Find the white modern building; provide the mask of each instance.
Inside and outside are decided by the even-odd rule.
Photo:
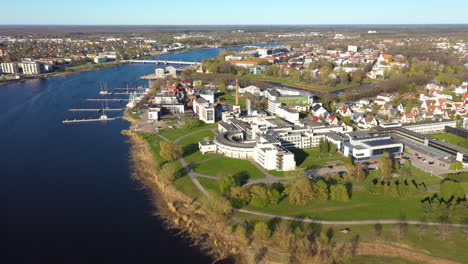
[[[218,129],[221,133],[216,136],[214,141],[204,141],[199,143],[199,148],[202,153],[212,152],[221,154],[228,157],[252,160],[258,163],[264,168],[268,170],[277,170],[286,171],[295,169],[295,162],[294,155],[290,150],[315,147],[319,145],[320,140],[328,137],[330,133],[348,131],[348,127],[338,126],[329,126],[321,125],[314,127],[304,124],[301,126],[294,125],[281,118],[270,116],[246,116],[235,118],[236,117],[226,118],[226,122],[219,122]]]
[[[23,74],[30,75],[37,75],[42,73],[42,67],[41,63],[33,62],[24,62],[22,65],[23,70]]]
[[[356,136],[347,134],[347,138],[343,139],[343,155],[352,157],[356,161],[361,161],[373,159],[378,157],[382,155],[386,152],[392,155],[400,155],[403,151],[403,144],[393,141],[390,136]]]
[[[436,121],[422,122],[406,124],[403,124],[402,127],[411,131],[423,134],[432,134],[437,133],[444,132],[445,128],[445,126],[452,127],[456,127],[456,121],[454,120],[444,120],[442,121]]]
[[[296,163],[294,158],[294,154],[286,149],[276,144],[257,144],[254,149],[254,160],[260,165],[267,170],[289,171],[295,169]]]
[[[1,70],[3,73],[18,74],[19,72],[19,68],[18,63],[1,63]]]
[[[208,101],[203,98],[199,97],[200,98],[196,98],[193,102],[193,109],[194,113],[198,115],[200,120],[204,121],[206,123],[215,123],[215,109]]]

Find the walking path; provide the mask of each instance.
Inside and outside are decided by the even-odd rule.
[[[364,220],[342,221],[337,221],[315,220],[307,218],[301,218],[284,216],[264,213],[242,209],[232,209],[234,210],[243,213],[261,216],[271,218],[278,218],[286,220],[302,222],[309,223],[323,224],[330,225],[359,225],[382,224],[400,224],[423,225],[429,225],[427,226],[441,225],[446,223],[430,222],[415,221],[405,220]],[[468,227],[468,225],[460,224],[446,224],[447,225],[453,227]]]
[[[446,225],[452,227],[468,227],[468,225],[460,224],[455,224],[432,222],[428,222],[404,220],[361,220],[339,221],[316,220],[308,218],[303,218],[284,216],[265,213],[243,209],[237,209],[233,208],[233,210],[242,213],[254,215],[271,218],[277,218],[292,221],[330,225],[360,225],[383,224],[398,224],[421,225],[433,226],[438,225]],[[188,164],[182,156],[179,159],[185,171],[199,191],[209,198],[213,197],[203,186],[198,180],[197,177],[203,177],[213,179],[217,179],[217,177],[194,172],[189,168],[192,166],[198,164],[217,158],[218,156],[190,164]],[[265,175],[265,179],[248,180],[247,185],[257,183],[272,183],[286,181],[292,178],[300,177],[302,176],[290,177],[280,177],[272,175],[263,168],[254,162],[251,162]],[[242,225],[246,224],[244,222],[230,214],[230,218],[237,223]],[[320,169],[307,171],[315,175],[321,173]],[[175,142],[179,142],[182,138],[195,133],[190,133],[177,139]],[[168,142],[168,139],[159,134],[156,134]],[[342,170],[341,166],[336,166],[336,170]],[[362,186],[354,186],[357,188],[362,188]],[[435,187],[434,185],[429,187]],[[199,132],[204,130],[199,130]]]

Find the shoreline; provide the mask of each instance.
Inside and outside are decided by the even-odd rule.
[[[107,65],[97,67],[81,69],[70,71],[53,72],[31,77],[20,79],[15,79],[11,80],[3,81],[0,82],[0,86],[6,85],[19,82],[24,82],[32,80],[45,79],[50,78],[48,77],[63,76],[68,76],[80,73],[82,72],[91,71],[107,68],[119,66],[124,64],[126,64],[121,62],[118,62]]]
[[[248,250],[247,244],[234,234],[227,234],[225,231],[228,225],[225,221],[207,221],[208,218],[214,217],[212,213],[204,207],[200,201],[194,200],[178,190],[170,183],[166,182],[159,177],[157,171],[157,166],[147,141],[140,137],[135,131],[136,120],[125,114],[124,119],[130,123],[129,128],[120,132],[129,137],[130,149],[131,177],[140,183],[148,193],[148,197],[152,204],[155,210],[155,214],[162,218],[165,224],[164,227],[169,229],[176,230],[183,237],[190,237],[190,245],[199,247],[202,253],[213,258],[213,263],[224,260],[235,258],[246,259]]]

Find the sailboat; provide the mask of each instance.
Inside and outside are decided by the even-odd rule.
[[[101,84],[101,85],[100,89],[101,87],[99,94],[101,95],[105,95],[109,94],[107,87],[107,83],[104,83],[104,85]]]
[[[103,105],[103,102],[102,105],[102,113],[99,119],[102,120],[108,120],[108,118],[106,114],[105,113],[105,109]],[[107,106],[107,100],[106,102],[106,108]]]

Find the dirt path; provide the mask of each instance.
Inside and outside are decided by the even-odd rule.
[[[358,246],[356,251],[356,255],[368,255],[377,256],[394,257],[403,258],[411,261],[428,263],[435,264],[461,264],[461,263],[444,259],[438,257],[432,256],[401,248],[392,246],[384,243],[365,243],[361,242]]]

